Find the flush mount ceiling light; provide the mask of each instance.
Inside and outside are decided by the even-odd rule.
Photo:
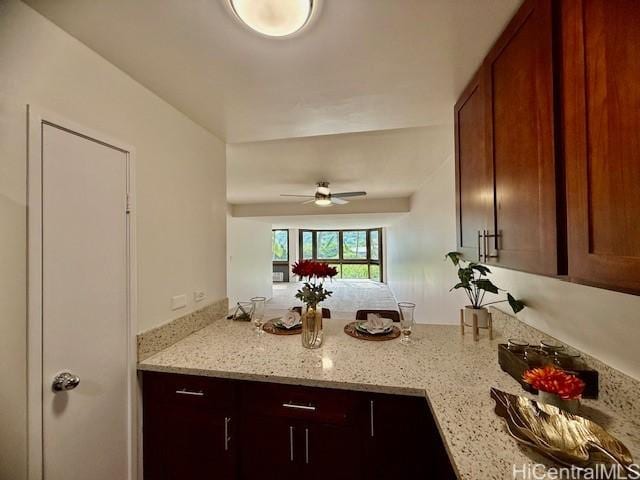
[[[309,22],[313,9],[314,0],[229,0],[234,13],[242,22],[252,29],[264,35],[274,37],[281,37],[291,35],[299,31]]]

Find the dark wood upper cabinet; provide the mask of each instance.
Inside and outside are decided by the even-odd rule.
[[[478,74],[474,77],[457,102],[454,110],[456,165],[457,241],[459,251],[469,259],[480,261],[482,239],[479,235],[493,224],[493,183],[491,165],[486,154],[486,94],[482,75]]]
[[[569,274],[576,281],[640,294],[640,2],[633,0],[566,0],[561,3],[564,148],[567,172],[567,186]]]
[[[640,2],[636,0],[525,0],[489,53],[455,107],[456,157],[456,194],[458,210],[458,248],[470,259],[481,258],[482,262],[544,275],[567,275],[568,280],[640,295],[640,54]],[[489,230],[478,250],[477,231],[485,229]]]
[[[487,243],[486,262],[534,273],[553,275],[563,272],[557,222],[563,206],[558,196],[556,145],[554,135],[554,91],[553,20],[551,0],[532,0],[525,2],[487,56],[483,69],[487,85],[487,153],[493,172],[495,190],[493,203],[495,222],[490,231]]]
[[[458,217],[458,249],[469,259],[539,274],[554,275],[565,273],[563,196],[560,182],[562,178],[555,140],[554,26],[551,0],[528,0],[522,6],[491,49],[479,70],[463,93],[455,107],[456,157],[456,193]]]

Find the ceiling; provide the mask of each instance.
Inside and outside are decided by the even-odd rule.
[[[447,124],[451,124],[453,102],[521,0],[318,0],[319,10],[313,22],[299,35],[283,39],[266,38],[248,31],[232,15],[226,0],[25,0],[34,8],[191,118],[227,142],[241,142]],[[352,185],[353,171],[349,165],[344,165],[346,171],[335,179],[347,185]],[[301,188],[300,180],[291,179],[290,187]]]
[[[368,191],[367,200],[409,197],[434,170],[453,154],[453,127],[445,125],[428,127],[311,137],[227,145],[227,201],[232,204],[262,204],[266,202],[301,202],[305,199],[280,198],[280,194],[314,194],[317,181],[329,181],[332,192],[357,191]]]
[[[276,217],[258,217],[253,220],[270,223],[274,229],[287,229],[291,228],[308,229],[359,229],[384,227],[389,226],[406,216],[406,214],[397,213],[393,214],[371,214],[304,216]]]

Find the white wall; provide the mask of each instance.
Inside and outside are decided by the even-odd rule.
[[[517,315],[520,319],[545,332],[596,357],[635,378],[640,379],[640,356],[637,351],[640,340],[640,297],[575,284],[545,277],[502,269],[494,268],[494,283],[528,302],[528,307]],[[420,321],[431,323],[456,323],[459,317],[458,310],[465,302],[464,295],[447,291],[456,281],[455,268],[449,263],[442,260],[447,251],[456,250],[454,161],[452,156],[426,182],[412,198],[411,214],[388,228],[389,270],[389,283],[398,300],[414,300],[417,304],[417,316]],[[507,305],[503,310],[512,313]]]
[[[228,237],[228,266],[227,271],[228,285],[227,289],[230,305],[234,305],[238,301],[247,301],[252,297],[263,296],[270,300],[272,296],[272,229],[271,224],[254,220],[239,218],[228,217],[227,233]]]
[[[0,394],[0,479],[20,480],[25,478],[26,462],[26,105],[31,104],[136,147],[137,158],[137,224],[139,288],[138,329],[143,330],[166,321],[195,307],[191,301],[188,309],[178,312],[170,311],[170,296],[184,292],[191,300],[194,289],[205,290],[209,300],[224,298],[226,294],[225,248],[225,147],[223,143],[21,2],[14,0],[0,0],[0,381],[7,386]]]
[[[456,272],[450,263],[445,262],[444,257],[447,252],[455,249],[456,242],[455,223],[455,199],[451,189],[455,177],[453,160],[447,159],[427,180],[418,192],[411,197],[411,213],[388,227],[386,234],[386,260],[387,282],[398,301],[410,301],[416,303],[416,320],[420,323],[446,324],[460,322],[457,312],[465,297],[458,292],[448,292],[456,279]]]

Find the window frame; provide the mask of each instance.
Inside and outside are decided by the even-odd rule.
[[[299,259],[312,260],[332,264],[340,265],[340,273],[338,278],[342,278],[342,265],[368,265],[368,279],[371,279],[371,265],[377,265],[380,269],[380,275],[379,280],[372,279],[383,284],[384,275],[383,244],[382,227],[377,228],[363,229],[299,229]],[[366,238],[367,257],[364,259],[344,259],[344,232],[365,232]],[[318,258],[318,244],[317,237],[319,232],[338,232],[339,251],[337,259],[322,259]],[[312,258],[304,258],[303,251],[304,253],[303,238],[305,232],[312,234]],[[378,235],[378,259],[371,259],[371,232],[376,231]]]
[[[291,257],[290,242],[290,233],[288,229],[272,229],[272,263],[275,265],[288,265],[290,261]],[[278,231],[282,231],[286,232],[287,240],[287,260],[278,260],[274,259],[273,250],[273,241],[275,232],[280,232]]]

